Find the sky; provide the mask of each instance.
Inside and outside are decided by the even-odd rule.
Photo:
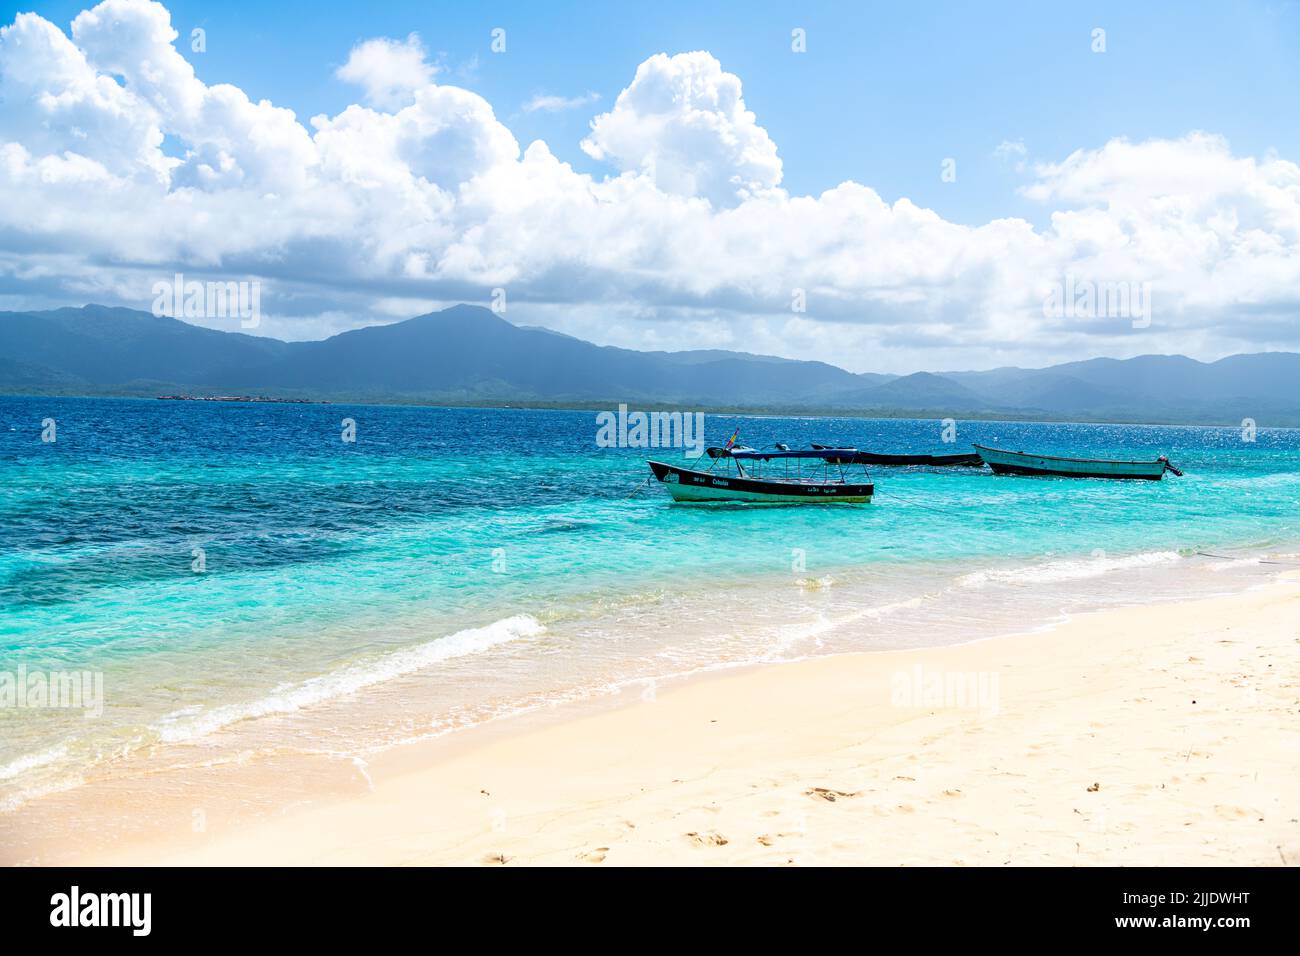
[[[257,282],[261,315],[253,330],[221,314],[189,316],[197,324],[300,340],[408,317],[462,301],[496,305],[509,320],[629,348],[728,348],[831,362],[856,371],[957,370],[1175,351],[1208,360],[1239,351],[1300,350],[1300,12],[1295,3],[659,3],[655,4],[495,3],[252,4],[113,1],[0,7],[0,309],[31,309],[96,302],[150,309],[160,280]]]

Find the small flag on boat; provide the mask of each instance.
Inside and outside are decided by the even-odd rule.
[[[732,448],[738,439],[739,430],[738,427],[727,441],[724,447],[728,450]]]

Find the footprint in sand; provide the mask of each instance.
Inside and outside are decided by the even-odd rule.
[[[579,854],[579,858],[587,862],[595,864],[602,863],[606,858],[610,848],[608,847],[599,847],[582,854]]]
[[[804,791],[804,795],[822,799],[828,802],[834,802],[838,799],[855,797],[860,795],[860,791],[855,791],[851,792],[818,787],[812,787]]]
[[[692,831],[684,835],[696,846],[723,846],[728,844],[729,840],[717,832],[700,833]]]

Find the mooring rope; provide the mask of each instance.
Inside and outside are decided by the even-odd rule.
[[[1235,561],[1240,560],[1252,560],[1251,558],[1245,557],[1234,557],[1225,555],[1216,554],[1200,551],[1194,552],[1198,556],[1203,556],[1223,560]],[[1288,561],[1279,561],[1259,559],[1255,559],[1258,564],[1280,565],[1285,566],[1300,564],[1300,562]]]
[[[634,497],[655,477],[652,475],[643,480],[627,497],[622,500],[629,500]]]
[[[883,491],[875,491],[874,495],[879,496],[888,497],[900,502],[906,504],[926,510],[945,515],[952,514],[949,510],[930,506],[918,503],[918,502]]]

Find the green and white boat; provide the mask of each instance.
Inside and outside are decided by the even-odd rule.
[[[856,448],[790,450],[782,446],[772,452],[738,446],[706,449],[710,464],[708,470],[691,469],[653,460],[648,463],[654,475],[677,502],[744,502],[752,504],[865,504],[871,501],[875,489],[865,469],[858,463],[861,481],[852,473]]]

